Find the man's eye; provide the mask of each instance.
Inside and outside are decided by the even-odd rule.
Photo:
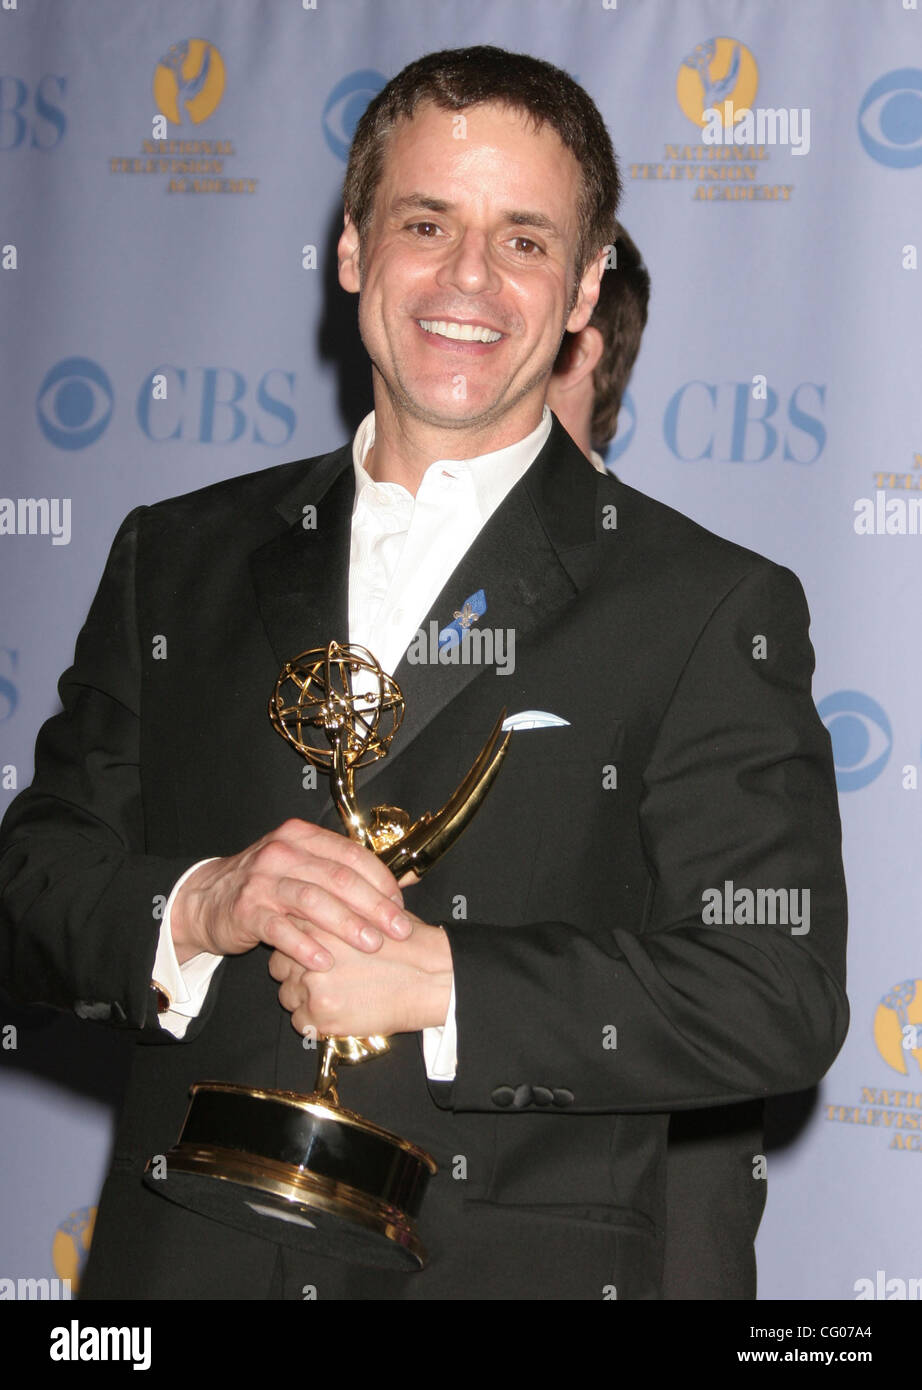
[[[529,238],[522,236],[518,236],[511,239],[515,250],[528,256],[534,256],[535,253],[540,252],[541,248]]]
[[[418,222],[409,225],[409,230],[419,231],[424,236],[428,235],[428,231],[437,232],[438,228],[433,222]],[[421,229],[429,229],[427,231]]]

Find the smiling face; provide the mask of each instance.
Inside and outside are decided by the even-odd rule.
[[[376,414],[389,413],[409,428],[409,417],[432,430],[469,431],[474,452],[484,451],[482,433],[489,435],[488,449],[503,447],[530,432],[540,419],[545,389],[564,330],[577,331],[589,320],[596,298],[604,251],[592,262],[576,285],[577,208],[582,176],[577,161],[548,124],[536,131],[526,113],[491,103],[454,113],[427,102],[396,128],[388,143],[360,267],[357,229],[348,217],[339,246],[340,282],[346,290],[360,290],[359,328],[373,365]]]

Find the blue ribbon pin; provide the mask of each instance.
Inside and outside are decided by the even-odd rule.
[[[438,651],[461,642],[464,633],[486,612],[487,606],[484,590],[480,589],[466,599],[460,610],[454,612],[452,621],[440,630],[438,637]]]

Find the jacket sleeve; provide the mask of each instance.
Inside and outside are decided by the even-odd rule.
[[[58,682],[62,710],[46,722],[37,737],[34,782],[13,801],[0,828],[0,982],[13,999],[71,1009],[81,1017],[145,1031],[147,1041],[175,1041],[157,1023],[156,998],[150,986],[159,928],[158,908],[194,857],[167,860],[146,853],[139,763],[140,667],[135,598],[135,575],[139,524],[145,508],[131,512],[116,535],[96,597],[77,641],[74,662]]]
[[[847,1031],[848,1007],[844,991],[846,907],[839,818],[830,740],[810,697],[814,655],[808,636],[809,616],[801,585],[790,571],[766,562],[736,582],[706,621],[676,682],[645,766],[638,815],[650,882],[642,920],[601,922],[593,934],[557,920],[497,929],[487,924],[446,922],[454,960],[458,1027],[458,1071],[453,1084],[431,1087],[438,1104],[458,1111],[537,1108],[577,1112],[678,1110],[733,1102],[809,1087],[831,1066]],[[754,912],[746,906],[746,889],[753,894]],[[724,919],[729,884],[731,920]]]

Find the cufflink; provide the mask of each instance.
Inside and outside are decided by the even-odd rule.
[[[167,992],[155,981],[151,981],[150,987],[156,998],[158,1015],[165,1014],[171,1007],[171,999]]]

